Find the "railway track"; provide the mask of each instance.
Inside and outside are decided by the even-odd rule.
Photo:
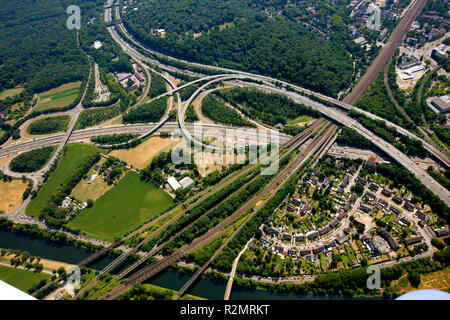
[[[144,281],[160,272],[179,260],[187,254],[202,246],[229,231],[232,226],[231,224],[254,206],[275,188],[279,186],[280,182],[290,176],[298,169],[299,165],[305,161],[312,152],[316,152],[326,139],[330,137],[336,128],[334,124],[326,130],[325,134],[316,135],[313,140],[307,148],[284,168],[276,177],[268,183],[260,193],[244,204],[244,205],[205,234],[197,238],[191,243],[181,248],[177,251],[159,261],[152,264],[146,267],[131,277],[125,282],[115,287],[108,293],[103,295],[98,299],[113,299],[131,288],[135,284]],[[273,191],[269,198],[275,194]],[[250,217],[254,214],[253,212]]]
[[[160,227],[131,251],[121,256],[105,268],[98,277],[75,296],[74,299],[77,299],[94,286],[106,272],[110,272],[123,262],[130,254],[137,252],[138,249],[153,239],[166,229],[171,224],[208,197],[210,196],[210,192],[193,203],[186,209],[173,217],[163,225]],[[100,290],[122,279],[145,262],[174,238],[192,226],[200,219],[219,207],[221,205],[222,201],[221,201],[212,208],[208,210],[163,243],[156,247],[146,254],[133,264],[121,272],[115,279]],[[282,155],[280,159],[282,159],[288,154],[297,148],[307,140],[313,133],[324,125],[325,121],[324,119],[319,119],[307,129],[294,137],[289,141],[281,146],[283,149],[287,149],[287,152]],[[218,191],[245,175],[250,173],[254,169],[255,169],[260,165],[254,164],[249,166],[224,183],[221,184],[219,188],[212,191]],[[237,194],[247,187],[252,182],[256,179],[256,175],[248,181],[242,186],[231,194],[226,197],[223,201]],[[266,157],[268,160],[271,156]],[[92,297],[95,293],[91,295]]]
[[[350,93],[343,99],[343,102],[353,105],[357,103],[357,102],[377,77],[381,70],[392,57],[405,35],[411,24],[416,18],[426,3],[426,0],[415,0],[415,2],[394,30],[387,43],[373,62],[367,71]]]
[[[295,169],[291,171],[290,168],[286,168],[282,171],[287,170],[284,174],[286,174],[286,178],[282,182],[277,185],[276,189],[271,192],[268,198],[264,200],[262,204],[259,205],[257,209],[252,212],[249,216],[233,233],[219,248],[213,255],[188,281],[179,291],[175,299],[176,300],[183,295],[209,266],[212,262],[225,248],[229,243],[240,231],[251,218],[268,202],[297,171],[305,159],[309,158],[309,154],[307,151],[306,154],[302,154],[298,156],[296,160],[295,159],[290,167]],[[336,125],[332,125],[325,134],[325,139],[322,140],[324,141],[317,144],[320,145],[319,149],[315,151],[319,158],[321,155],[323,150],[327,147],[330,140],[337,127]],[[283,176],[283,171],[280,175]],[[289,171],[290,169],[290,173],[286,172]]]

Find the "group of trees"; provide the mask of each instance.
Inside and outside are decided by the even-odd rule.
[[[375,114],[387,120],[403,127],[409,130],[417,130],[414,125],[396,106],[389,96],[388,89],[384,81],[384,69],[356,104],[357,107]]]
[[[260,90],[254,89],[242,88],[238,87],[230,90],[225,90],[217,92],[217,94],[226,100],[231,102],[238,109],[252,119],[257,119],[263,122],[271,125],[275,125],[279,123],[286,124],[289,119],[294,119],[301,115],[306,115],[317,118],[320,117],[320,113],[312,108],[296,103],[292,100],[281,94],[266,93]]]
[[[11,161],[10,165],[10,169],[15,172],[28,173],[35,172],[39,170],[48,162],[56,148],[57,147],[51,146],[47,146],[49,147],[45,147],[38,149],[32,150],[21,154],[16,157]]]
[[[271,18],[262,13],[265,4],[249,0],[216,1],[208,0],[172,0],[163,2],[149,1],[141,1],[139,10],[131,10],[122,17],[128,30],[151,48],[185,59],[264,74],[290,81],[334,97],[342,90],[346,88],[352,79],[353,66],[350,52],[360,51],[360,47],[354,44],[345,28],[331,35],[330,39],[321,39],[301,24],[282,17]],[[157,28],[166,28],[166,37],[153,36],[151,31]]]
[[[101,18],[98,15],[93,22],[85,25],[80,30],[80,45],[93,59],[99,65],[100,69],[103,69],[107,72],[133,72],[133,69],[129,59],[118,44],[114,41],[105,27]],[[93,45],[95,41],[100,41],[103,45],[98,49],[94,48]]]
[[[156,97],[162,94],[167,92],[166,83],[166,82],[162,76],[152,71],[151,74],[151,86],[149,90],[148,97],[152,98]]]
[[[60,132],[66,131],[68,127],[70,120],[70,116],[61,116],[49,117],[37,120],[31,123],[27,128],[27,132],[32,135],[42,135]]]
[[[217,122],[227,124],[239,126],[246,126],[253,127],[256,126],[242,118],[240,114],[234,110],[230,108],[213,96],[214,95],[208,94],[202,101],[202,111],[205,115],[207,117]]]
[[[339,144],[348,145],[361,148],[371,148],[372,146],[372,142],[357,132],[355,130],[348,127],[343,127],[336,140]]]
[[[118,300],[173,300],[174,292],[167,289],[157,288],[146,287],[142,284],[138,283],[138,284],[134,285],[132,289],[128,291],[124,294],[119,297]]]
[[[123,123],[139,123],[158,122],[162,118],[167,108],[168,97],[162,97],[158,99],[149,103],[147,103],[136,108],[123,115]]]
[[[85,248],[92,250],[98,250],[103,247],[91,243],[78,240],[75,238],[67,236],[65,233],[59,231],[55,231],[45,228],[41,228],[36,225],[32,224],[16,224],[6,218],[0,217],[0,230],[8,232],[13,232],[33,237],[34,238],[44,239],[52,242],[57,244],[68,245],[72,245]]]

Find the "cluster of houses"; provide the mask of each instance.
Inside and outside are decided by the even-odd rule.
[[[117,167],[114,163],[113,165],[110,166],[103,171],[102,176],[105,178],[107,178],[112,171],[113,170]],[[100,168],[99,164],[94,167],[94,171],[98,171]]]
[[[82,210],[86,208],[87,207],[87,203],[85,202],[79,203],[79,202],[75,200],[70,198],[71,197],[66,196],[62,203],[60,207],[66,209],[73,207],[74,211]]]
[[[363,196],[362,202],[359,207],[359,210],[366,213],[369,213],[376,208],[380,208],[386,213],[391,212],[397,215],[401,213],[399,209],[394,206],[389,204],[386,200],[381,197],[378,197],[375,193],[379,191],[380,186],[375,183],[370,183],[369,189],[375,192],[366,191]],[[389,188],[383,187],[380,193],[390,199],[399,206],[403,206],[407,211],[412,212],[417,209],[418,213],[423,208],[418,204],[414,205],[410,202],[409,198],[405,199],[401,196],[399,192],[395,193],[391,190]],[[365,179],[359,178],[356,180],[365,186],[368,183]]]

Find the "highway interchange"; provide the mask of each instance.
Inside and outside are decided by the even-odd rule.
[[[159,72],[173,89],[163,95],[169,95],[173,100],[175,94],[177,107],[177,123],[168,122],[170,106],[159,123],[155,124],[104,126],[100,125],[92,128],[74,131],[74,127],[80,113],[84,109],[82,105],[83,97],[75,108],[67,112],[58,114],[71,114],[71,121],[68,130],[62,134],[56,134],[14,144],[0,149],[0,158],[7,156],[11,158],[21,153],[46,146],[57,145],[57,151],[46,167],[35,173],[24,175],[34,181],[34,188],[42,182],[42,177],[48,170],[66,143],[83,142],[95,136],[112,134],[131,133],[139,134],[141,138],[156,132],[173,132],[179,130],[185,138],[206,148],[212,148],[193,137],[194,125],[185,123],[185,116],[187,109],[196,98],[200,97],[195,109],[199,111],[199,104],[206,94],[213,92],[209,87],[213,84],[226,82],[234,86],[254,87],[267,92],[282,94],[290,98],[294,101],[311,107],[320,112],[327,118],[335,122],[353,129],[368,139],[381,150],[394,159],[416,176],[419,180],[448,205],[450,205],[450,193],[439,184],[412,160],[393,146],[371,132],[342,111],[354,109],[374,119],[382,119],[374,115],[354,107],[351,103],[355,103],[358,99],[362,95],[378,74],[381,62],[389,56],[390,51],[380,55],[374,67],[369,70],[370,77],[363,78],[347,100],[340,101],[306,89],[272,78],[240,71],[194,63],[169,57],[153,51],[141,44],[128,33],[123,24],[119,22],[118,26],[123,34],[127,35],[128,39],[123,39],[114,26],[110,24],[107,28],[112,37],[130,57],[144,66],[148,79],[150,78],[146,63],[156,65],[165,71],[194,75],[200,78],[179,87],[172,82],[170,78]],[[426,0],[417,0],[410,11],[405,16],[404,22],[398,32],[393,34],[392,42],[388,50],[394,50],[405,34],[400,31],[406,30],[415,18]],[[166,65],[139,52],[136,47],[146,51],[153,55],[184,64],[190,67],[207,69],[223,73],[205,76],[198,73]],[[405,129],[383,119],[390,126],[394,127],[401,133],[422,141],[431,154],[448,167],[450,163],[449,157],[436,147],[421,139]],[[183,104],[178,93],[182,89],[192,84],[204,82],[188,100]],[[105,10],[105,21],[108,25],[112,20],[112,8],[116,8],[116,18],[120,20],[119,6],[111,6],[113,0],[108,0]],[[203,121],[204,132],[219,131],[224,135],[229,126],[215,124]],[[302,94],[312,95],[325,101],[333,103],[337,108],[326,106]],[[33,118],[21,127],[22,138],[32,138],[26,135],[26,127],[37,118]],[[22,175],[10,171],[7,164],[3,169],[4,173],[16,177],[22,177]],[[30,197],[24,201],[18,212],[23,215],[24,209],[30,201]],[[285,143],[291,138],[286,135],[280,135],[281,143]],[[148,85],[145,93],[134,107],[142,102],[150,86]],[[176,255],[169,262],[178,260],[180,256]],[[196,113],[202,118],[201,112]],[[195,243],[200,243],[201,238]],[[83,96],[87,93],[85,89]]]

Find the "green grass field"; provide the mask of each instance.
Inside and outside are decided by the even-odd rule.
[[[22,88],[11,88],[13,89],[8,89],[1,92],[0,95],[0,100],[6,99],[6,98],[15,96],[16,95],[21,93],[24,89]]]
[[[154,219],[174,205],[174,200],[165,192],[152,183],[140,181],[140,177],[137,173],[129,171],[116,186],[97,200],[92,208],[86,209],[79,214],[73,220],[69,222],[69,226],[80,230],[84,232],[89,236],[103,240],[110,241],[117,237],[123,236],[124,234],[133,230],[145,222]]]
[[[50,280],[52,275],[45,273],[38,273],[30,271],[3,266],[1,264],[0,269],[0,280],[1,280],[25,292],[34,285],[38,283],[44,279]]]
[[[30,203],[26,209],[26,213],[28,216],[37,217],[41,208],[48,203],[51,196],[61,183],[71,175],[73,171],[83,159],[96,153],[99,149],[96,147],[90,145],[78,144],[70,144],[67,152],[56,170],[52,173],[46,183],[42,187],[35,198]]]
[[[37,105],[33,109],[33,111],[44,111],[49,109],[58,108],[63,108],[75,101],[79,92],[80,88],[81,82],[71,82],[63,85],[57,88],[39,94],[39,101]]]

